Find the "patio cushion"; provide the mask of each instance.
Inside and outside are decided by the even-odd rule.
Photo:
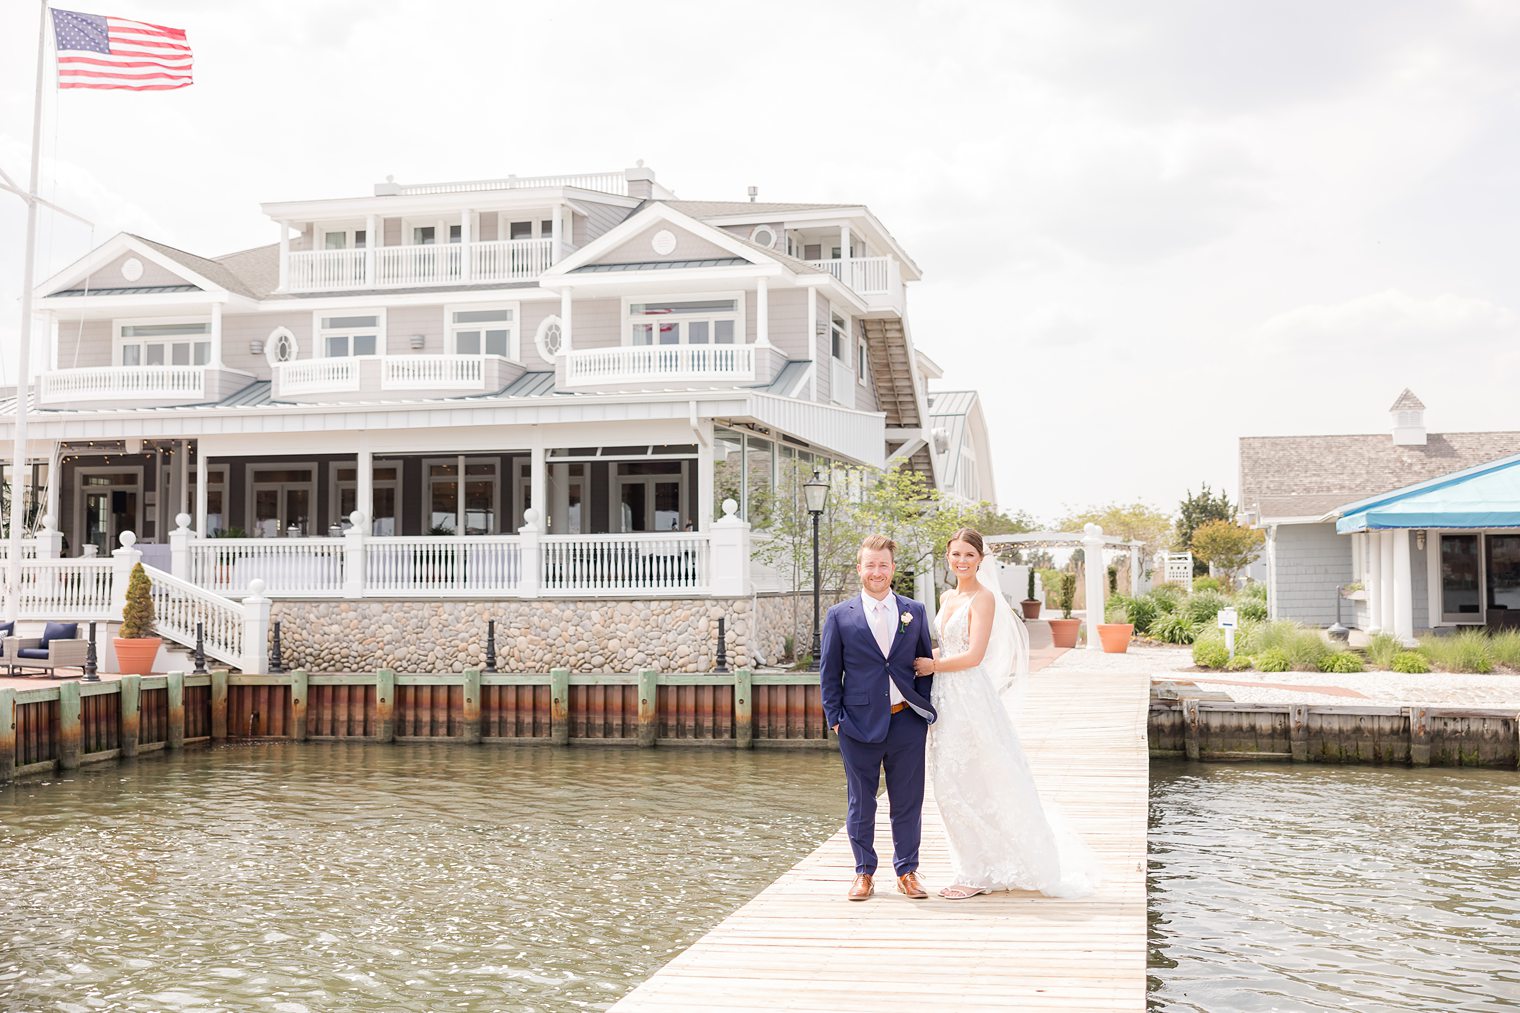
[[[6,637],[14,635],[14,621],[8,621],[6,622],[0,622],[0,637]]]
[[[17,654],[19,658],[42,660],[47,660],[49,657],[49,650],[44,647],[27,647],[25,648],[19,648]]]
[[[78,629],[78,623],[63,623],[47,622],[41,637],[42,646],[44,650],[53,639],[73,639],[77,637]]]

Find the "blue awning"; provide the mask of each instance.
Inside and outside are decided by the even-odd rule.
[[[1351,533],[1370,530],[1425,528],[1429,529],[1520,528],[1520,456],[1514,456],[1341,507],[1336,525],[1337,533]]]

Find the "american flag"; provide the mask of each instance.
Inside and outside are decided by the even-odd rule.
[[[192,84],[192,53],[184,30],[113,17],[53,9],[52,14],[57,55],[59,88],[125,89],[130,90],[165,90],[181,88]]]

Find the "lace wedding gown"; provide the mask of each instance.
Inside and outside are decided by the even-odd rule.
[[[1093,892],[1101,876],[1100,861],[1053,807],[1042,803],[1009,710],[1022,699],[1008,671],[988,672],[988,662],[1003,668],[1013,650],[1005,641],[1016,618],[1009,614],[1007,627],[999,615],[983,666],[936,675],[931,698],[938,715],[928,734],[927,767],[948,841],[954,884],[976,888],[1034,890],[1053,897],[1078,897]],[[970,603],[943,608],[936,621],[940,628],[942,657],[968,650]],[[1008,609],[1006,601],[998,594],[997,609]]]

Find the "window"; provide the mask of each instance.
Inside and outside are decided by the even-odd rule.
[[[648,302],[629,303],[627,343],[636,346],[690,344],[736,344],[742,328],[742,311],[737,298]]]
[[[434,245],[436,241],[436,226],[414,226],[412,230],[412,245]]]
[[[563,336],[561,320],[557,315],[552,315],[545,318],[538,327],[535,337],[535,343],[541,358],[547,362],[553,363],[563,347]]]
[[[496,515],[498,480],[497,462],[493,460],[457,459],[452,462],[431,461],[427,463],[427,486],[428,533],[434,535],[464,534],[471,535],[496,533],[498,529]]]
[[[462,242],[462,225],[456,224],[449,226],[449,241],[452,245]]]
[[[287,328],[278,326],[270,335],[265,344],[265,353],[267,361],[272,365],[278,363],[293,361],[298,355],[298,344],[294,334]]]
[[[844,318],[836,313],[831,313],[831,353],[834,358],[842,362],[848,362],[848,344],[849,340],[848,325]]]
[[[858,342],[857,347],[857,379],[860,384],[864,385],[868,384],[867,373],[868,375],[867,346],[864,340]]]
[[[499,356],[516,360],[519,356],[517,309],[516,304],[506,306],[451,310],[448,315],[448,346],[455,355],[473,355],[482,354]]]
[[[118,364],[124,366],[164,365],[193,366],[207,365],[210,360],[210,322],[171,322],[124,324],[118,325]]]
[[[553,233],[553,220],[526,220],[524,221],[510,221],[506,226],[505,231],[506,237],[512,240],[543,239],[551,238]]]
[[[367,245],[367,231],[363,229],[323,229],[323,236],[322,249],[329,250],[364,249]]]
[[[371,356],[378,354],[382,327],[380,313],[359,315],[329,316],[319,314],[317,348],[323,357]]]

